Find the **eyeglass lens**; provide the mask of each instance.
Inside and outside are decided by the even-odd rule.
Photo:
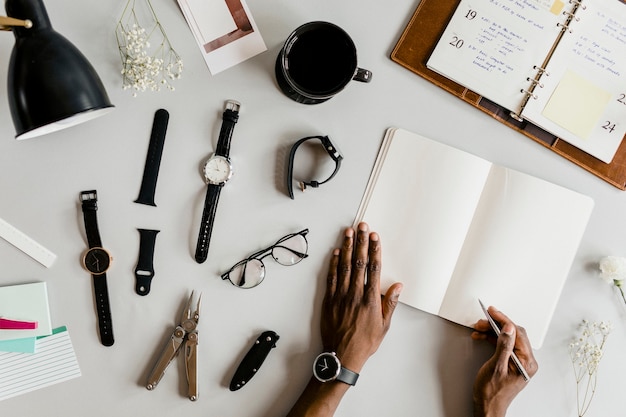
[[[228,274],[228,278],[233,285],[242,288],[251,288],[260,284],[265,277],[265,266],[262,259],[270,254],[280,265],[290,266],[298,263],[305,257],[308,249],[308,244],[303,234],[290,235],[280,240],[274,245],[266,250],[256,254],[249,258],[240,262],[234,266]]]

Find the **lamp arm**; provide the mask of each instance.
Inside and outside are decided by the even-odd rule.
[[[17,26],[21,26],[27,28],[31,28],[33,23],[29,20],[22,20],[9,17],[0,16],[0,30],[4,30],[9,31],[12,27]]]

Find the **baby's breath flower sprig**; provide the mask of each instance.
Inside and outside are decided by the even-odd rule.
[[[173,92],[174,87],[170,82],[180,78],[183,70],[183,61],[173,48],[162,26],[155,13],[150,0],[128,0],[121,17],[116,28],[116,37],[120,54],[122,66],[121,72],[123,77],[122,86],[124,90],[131,90],[136,98],[138,92],[151,91],[160,91],[163,86]],[[136,1],[145,5],[144,9],[150,21],[148,29],[140,23],[141,12]],[[156,47],[152,47],[151,40],[155,41]]]
[[[600,276],[604,281],[615,286],[619,290],[621,297],[626,305],[626,295],[623,288],[626,277],[626,258],[617,256],[606,256],[599,261]]]
[[[597,385],[597,372],[599,365],[604,353],[605,344],[611,329],[611,324],[607,322],[590,322],[583,319],[579,327],[579,332],[569,345],[569,352],[576,379],[577,389],[577,406],[578,416],[582,417],[588,410],[595,393]]]

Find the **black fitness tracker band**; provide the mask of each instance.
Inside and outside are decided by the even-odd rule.
[[[155,274],[153,263],[156,238],[160,230],[142,229],[138,229],[140,236],[140,244],[138,262],[135,271],[136,283],[135,290],[137,294],[144,296],[150,292],[151,286],[151,282]]]
[[[299,146],[306,141],[313,139],[316,139],[320,141],[327,153],[333,160],[335,163],[335,168],[331,175],[326,179],[322,181],[317,181],[313,180],[307,181],[300,181],[299,184],[302,191],[308,186],[316,188],[332,179],[336,175],[340,168],[343,157],[334,144],[333,144],[328,136],[310,136],[298,140],[292,147],[289,156],[287,178],[287,188],[291,199],[294,199],[293,186],[293,170],[295,154]]]
[[[139,196],[134,202],[147,205],[155,206],[155,196],[157,181],[164,144],[169,118],[169,113],[164,109],[158,109],[155,114],[150,139],[144,170]]]
[[[83,265],[92,275],[94,293],[100,338],[101,342],[104,346],[110,346],[114,344],[114,340],[106,274],[112,259],[109,253],[102,246],[97,220],[97,194],[96,190],[80,192],[80,198],[89,249],[84,253],[82,261]]]

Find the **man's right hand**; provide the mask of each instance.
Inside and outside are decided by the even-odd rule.
[[[514,351],[531,378],[539,368],[533,354],[532,349],[524,328],[516,326],[505,314],[490,306],[488,310],[491,316],[501,327],[501,335],[496,339],[487,320],[479,320],[474,326],[475,332],[472,333],[472,338],[477,340],[488,339],[496,345],[496,350],[493,356],[480,368],[475,381],[473,390],[474,412],[474,417],[504,417],[509,405],[519,392],[526,386],[527,382],[515,367],[510,358]]]

